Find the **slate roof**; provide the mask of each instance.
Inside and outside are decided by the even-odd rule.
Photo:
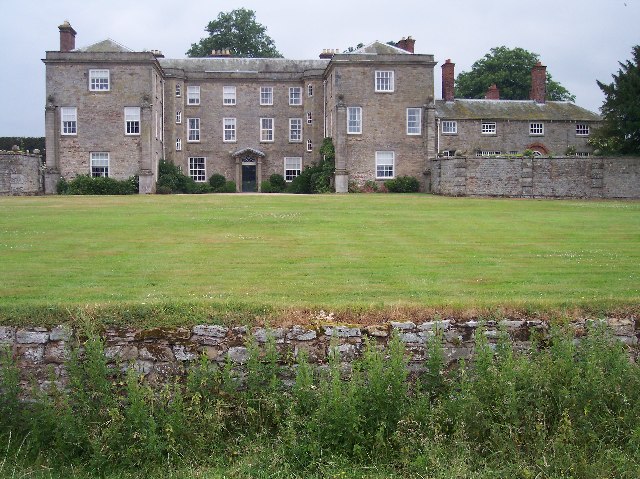
[[[294,60],[279,58],[202,58],[170,59],[160,58],[159,62],[163,69],[180,69],[189,72],[209,72],[240,73],[291,73],[302,72],[310,70],[324,70],[330,61],[325,59],[311,60]]]
[[[76,49],[75,51],[79,52],[102,53],[113,53],[111,52],[128,53],[132,52],[134,51],[110,39],[106,39],[83,48]]]
[[[601,117],[597,114],[569,102],[559,101],[549,101],[543,104],[537,103],[532,100],[497,100],[475,99],[455,99],[454,101],[436,100],[436,114],[439,118],[457,120],[480,120],[484,119],[529,121],[533,120],[548,121],[601,121]]]
[[[382,43],[378,41],[374,42],[351,52],[347,52],[344,54],[364,54],[387,55],[397,55],[395,54],[411,55],[411,53],[398,47]]]

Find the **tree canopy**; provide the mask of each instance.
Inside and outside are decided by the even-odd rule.
[[[234,57],[263,58],[278,58],[282,56],[276,48],[273,39],[266,34],[266,28],[255,20],[255,11],[243,8],[239,8],[230,12],[220,12],[217,18],[209,23],[204,30],[208,32],[208,37],[203,38],[197,43],[192,44],[190,49],[185,53],[190,57],[205,57],[211,55],[212,51],[228,49]]]
[[[606,84],[596,80],[605,97],[601,110],[603,117],[603,124],[594,134],[590,140],[593,146],[607,153],[640,154],[640,45],[635,45],[632,50],[632,59],[623,63],[619,62],[620,68],[617,74],[612,75],[613,83]]]
[[[511,49],[504,46],[491,48],[490,52],[473,64],[470,72],[461,72],[456,78],[456,96],[462,98],[483,98],[491,84],[495,83],[500,91],[500,98],[504,99],[519,100],[529,99],[529,94],[531,86],[531,70],[539,60],[539,55],[518,47]],[[557,101],[575,101],[575,96],[560,84],[552,79],[551,75],[547,71],[547,99]]]

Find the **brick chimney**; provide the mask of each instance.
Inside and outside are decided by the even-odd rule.
[[[67,52],[71,51],[75,49],[75,37],[77,32],[72,28],[68,20],[65,20],[63,24],[58,27],[60,32],[60,52]]]
[[[339,49],[323,49],[322,53],[319,56],[320,59],[331,59],[334,55],[339,53]]]
[[[454,87],[455,83],[455,63],[452,63],[450,59],[447,59],[443,65],[441,66],[442,70],[442,98],[446,101],[454,101],[455,91]]]
[[[499,90],[495,83],[488,88],[488,89],[485,95],[485,99],[494,100],[498,100],[500,99],[500,95]]]
[[[414,53],[414,50],[415,40],[410,36],[406,38],[402,38],[399,42],[396,43],[396,47],[397,47],[406,51],[410,53]]]
[[[218,50],[213,50],[209,56],[211,58],[227,58],[232,57],[232,54],[230,49],[222,49]]]
[[[541,62],[537,62],[535,66],[532,68],[531,77],[531,82],[530,99],[535,101],[537,103],[546,103],[546,66],[542,65]]]

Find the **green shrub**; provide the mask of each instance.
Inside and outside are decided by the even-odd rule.
[[[172,193],[187,193],[191,194],[195,193],[198,188],[196,182],[190,177],[182,173],[179,167],[178,167],[171,162],[161,160],[159,164],[158,174],[158,178],[156,186],[156,192],[159,188],[163,192],[169,191]]]
[[[139,190],[138,187],[138,176],[131,177],[125,180],[118,180],[108,177],[92,177],[89,175],[80,175],[69,181],[62,179],[57,183],[57,191],[59,194],[80,195],[122,195],[137,194]]]
[[[335,153],[332,140],[331,138],[325,138],[320,149],[322,160],[318,163],[306,166],[303,170],[300,175],[293,179],[287,188],[287,192],[299,194],[304,194],[327,193],[333,191],[332,182],[335,171]]]
[[[283,176],[279,174],[275,173],[270,176],[268,180],[271,186],[271,192],[275,193],[279,193],[284,192],[287,188],[287,184]]]
[[[67,180],[64,178],[60,178],[56,185],[56,191],[58,195],[68,194],[69,189],[69,185]]]
[[[273,193],[277,192],[275,191],[273,186],[269,180],[264,180],[266,181],[262,181],[260,187],[260,191],[263,193]]]
[[[236,185],[235,181],[234,181],[228,180],[230,181],[226,181],[223,190],[220,192],[225,193],[235,193],[236,191]]]
[[[226,180],[226,178],[221,174],[216,173],[212,175],[209,179],[209,184],[212,188],[214,193],[215,192],[221,192],[224,188]]]
[[[409,193],[418,192],[420,188],[420,184],[418,180],[414,177],[408,176],[400,176],[394,179],[385,181],[384,185],[389,192],[398,193]]]

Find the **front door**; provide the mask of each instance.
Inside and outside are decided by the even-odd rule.
[[[242,164],[242,192],[257,192],[256,171],[256,166],[255,162],[252,164]]]

